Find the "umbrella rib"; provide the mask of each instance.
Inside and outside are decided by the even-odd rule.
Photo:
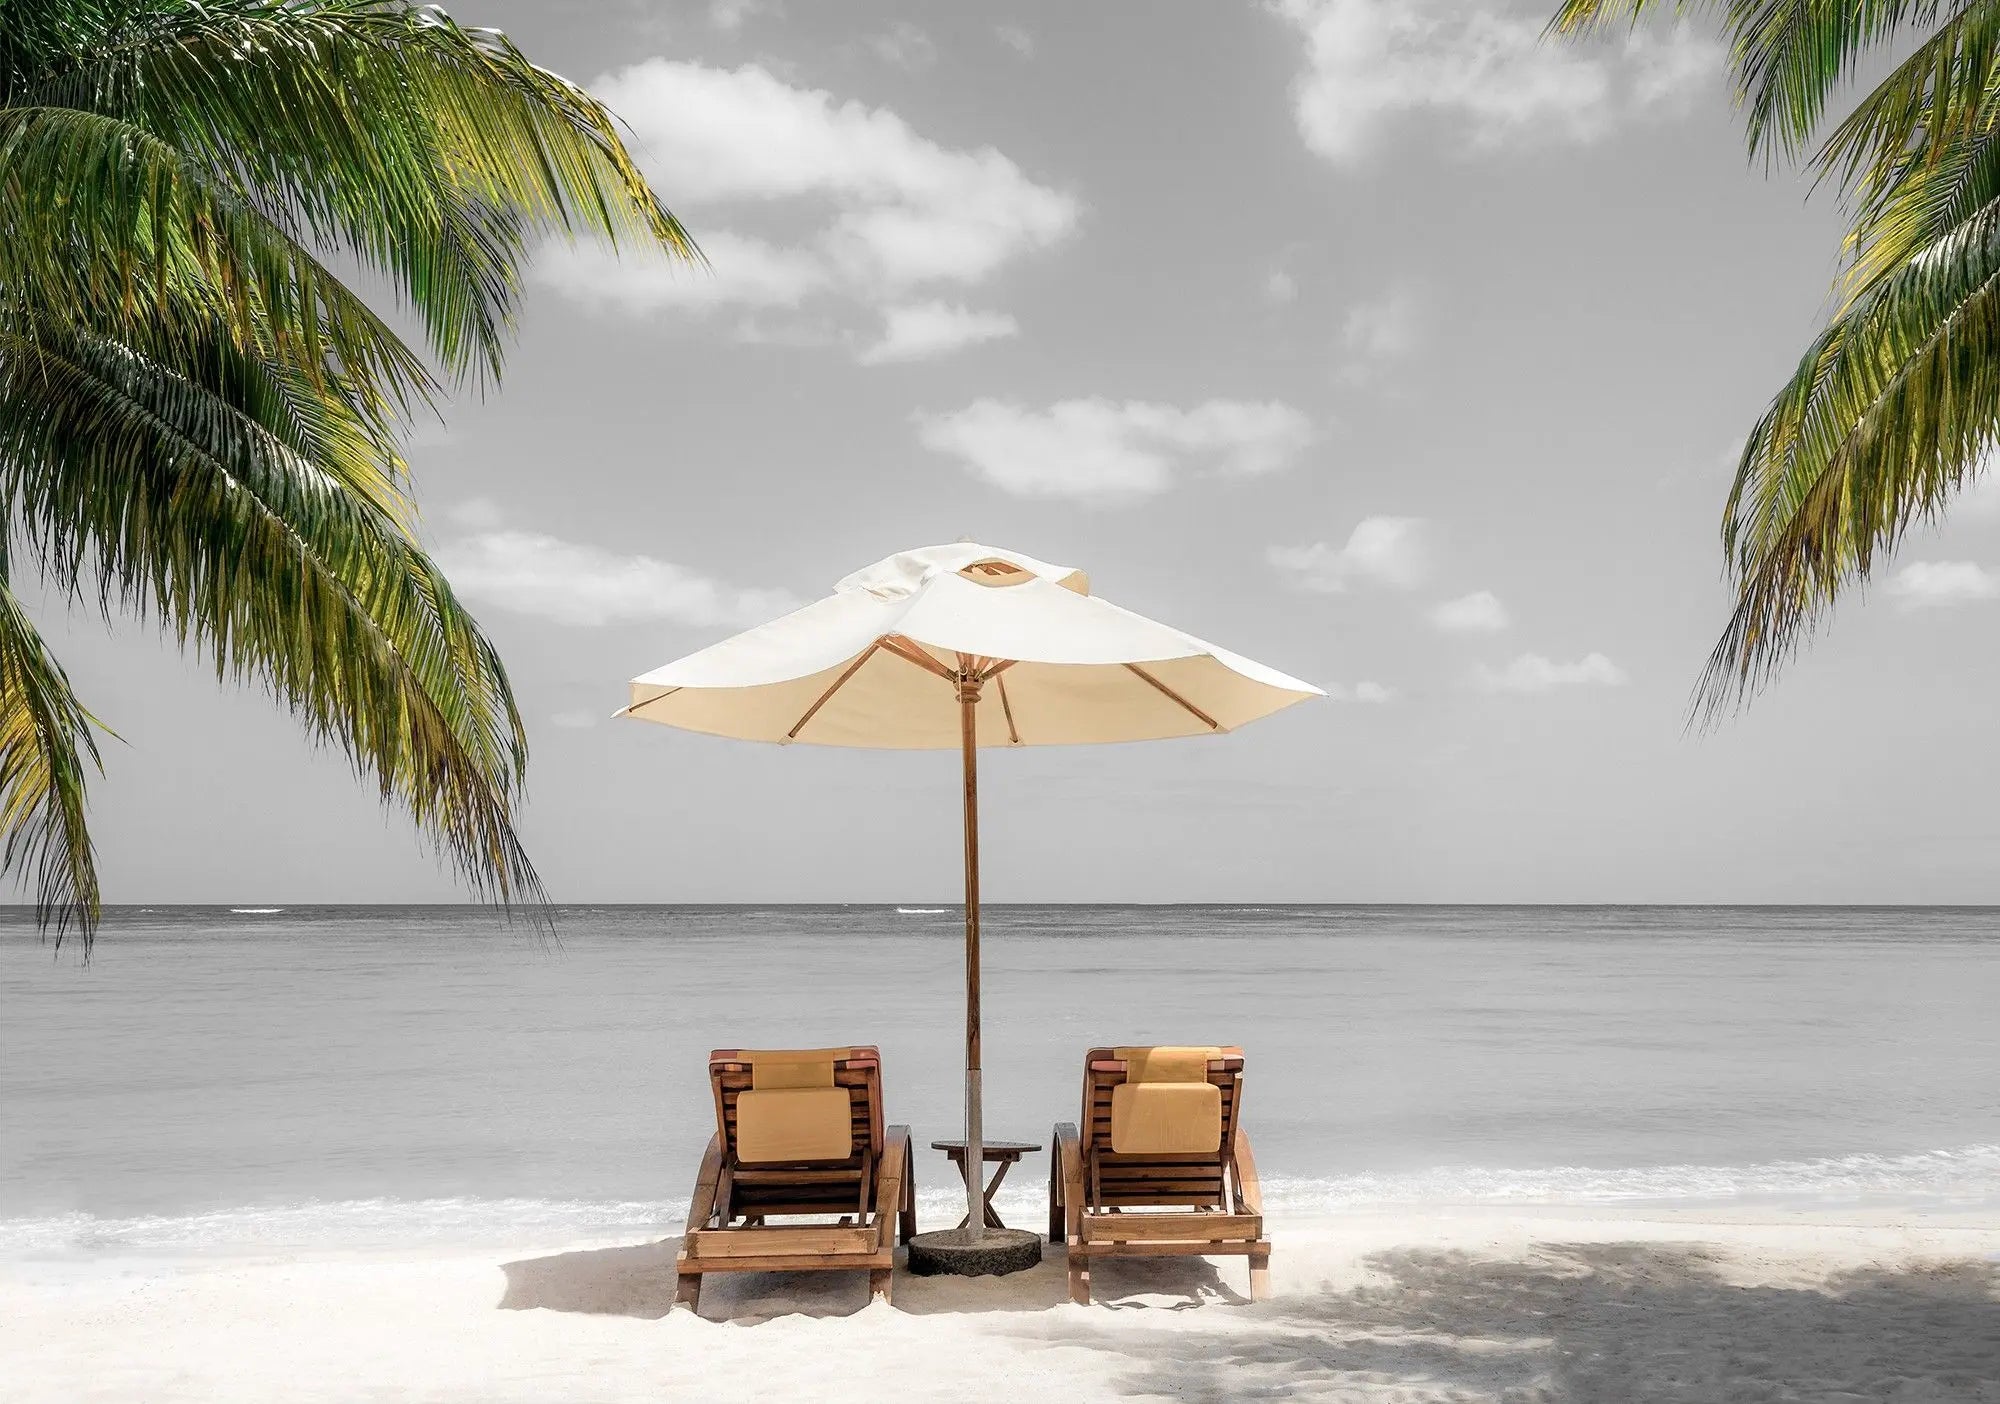
[[[1021,744],[1021,739],[1016,726],[1010,700],[1007,691],[1004,677],[999,677],[996,682],[1011,743],[1017,745]],[[988,676],[995,676],[1008,664],[996,669]]]
[[[1217,721],[1139,665],[1127,662],[1124,667],[1204,723],[1212,730],[1218,731],[1222,729]]]
[[[826,703],[874,654],[881,645],[881,641],[871,644],[853,663],[852,662],[812,704],[787,733],[787,740],[795,740],[800,732]]]
[[[630,705],[624,709],[626,716],[636,716],[642,707],[649,706],[653,703],[674,695],[682,689],[678,687],[671,687],[641,702]]]
[[[876,646],[955,685],[959,679],[957,673],[940,663],[927,652],[901,636],[887,634],[877,641]]]

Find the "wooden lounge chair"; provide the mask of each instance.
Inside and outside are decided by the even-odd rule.
[[[709,1061],[718,1125],[701,1163],[677,1260],[677,1302],[698,1310],[701,1279],[706,1272],[867,1270],[872,1295],[891,1298],[895,1246],[915,1233],[915,1199],[908,1126],[884,1126],[879,1053],[874,1046],[809,1050],[715,1050]],[[771,1223],[779,1217],[810,1222]]]
[[[1248,1138],[1240,1126],[1244,1060],[1241,1048],[1092,1048],[1085,1062],[1081,1128],[1064,1122],[1055,1127],[1051,1172],[1050,1240],[1067,1242],[1070,1296],[1088,1304],[1092,1259],[1108,1256],[1247,1256],[1251,1300],[1267,1297],[1270,1244],[1264,1239],[1260,1189]]]

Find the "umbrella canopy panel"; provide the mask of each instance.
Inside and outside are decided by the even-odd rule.
[[[626,715],[703,733],[769,742],[894,749],[956,749],[962,742],[956,677],[968,659],[988,680],[976,710],[976,742],[981,747],[1101,743],[1161,739],[1231,730],[1320,692],[1311,685],[1089,595],[1082,572],[967,543],[898,555],[842,581],[832,596],[633,680]]]

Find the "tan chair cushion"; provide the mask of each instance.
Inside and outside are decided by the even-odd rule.
[[[834,1086],[834,1061],[848,1055],[849,1049],[812,1049],[808,1050],[744,1050],[738,1055],[739,1060],[750,1064],[753,1089],[822,1088]]]
[[[1114,1056],[1127,1064],[1127,1081],[1137,1083],[1188,1083],[1206,1081],[1208,1061],[1220,1055],[1219,1047],[1146,1046],[1114,1048]]]
[[[1220,1149],[1222,1130],[1221,1089],[1208,1082],[1124,1082],[1111,1090],[1111,1149],[1118,1154],[1212,1153]]]
[[[827,1086],[809,1087],[787,1086],[746,1091],[737,1096],[737,1158],[744,1163],[761,1164],[847,1159],[853,1152],[853,1133],[849,1092],[843,1088]]]

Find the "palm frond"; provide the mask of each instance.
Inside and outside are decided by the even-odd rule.
[[[1932,518],[1979,469],[2000,425],[2000,209],[1990,207],[1863,294],[1818,337],[1746,443],[1725,517],[1724,540],[1739,600],[1698,687],[1698,705],[1711,716],[1751,694],[1797,649],[1845,588],[1868,577],[1878,554],[1891,550],[1912,526]]]
[[[156,136],[129,122],[69,108],[0,108],[0,219],[8,233],[0,249],[0,298],[123,339],[163,342],[191,322],[201,337],[219,322],[244,346],[261,344],[266,353],[315,381],[332,374],[353,383],[382,419],[427,401],[434,385],[422,359],[298,239],[215,175]]]
[[[1585,35],[1607,27],[1618,20],[1635,23],[1660,10],[1671,10],[1677,13],[1715,7],[1700,0],[1564,0],[1548,26],[1550,34],[1570,36]]]
[[[1847,240],[1848,263],[1843,276],[1843,308],[1900,269],[1921,258],[1987,212],[2000,198],[2000,125],[1987,123],[1924,155],[1910,154],[1878,177],[1871,173],[1869,195],[1857,207]]]
[[[1819,169],[1857,197],[1856,244],[1867,244],[1874,226],[1893,216],[1901,194],[1928,180],[1935,168],[1954,165],[1994,129],[2000,70],[2000,5],[1961,2],[1959,7],[1836,126],[1813,159]]]
[[[277,0],[211,0],[171,8],[129,43],[112,44],[50,79],[38,92],[40,99],[132,120],[191,157],[224,172],[320,240],[339,245],[389,276],[424,323],[448,370],[497,372],[524,252],[542,237],[587,235],[656,245],[681,258],[700,259],[691,237],[647,185],[608,112],[582,89],[533,64],[502,33],[459,26],[440,10],[389,0],[325,0],[303,7]]]
[[[1852,78],[1861,57],[1903,29],[1931,24],[1942,15],[1981,0],[1565,0],[1549,26],[1554,34],[1583,35],[1621,19],[1632,23],[1668,7],[1679,15],[1720,14],[1728,36],[1738,104],[1743,110],[1752,154],[1797,156],[1808,150],[1835,89]]]
[[[541,887],[513,827],[513,806],[527,762],[525,737],[500,659],[435,567],[385,514],[287,443],[253,414],[282,415],[280,398],[244,396],[245,409],[226,401],[228,357],[219,353],[207,383],[176,374],[115,343],[44,327],[31,336],[0,328],[0,499],[53,584],[75,593],[93,579],[101,605],[157,619],[214,662],[218,675],[261,683],[321,741],[339,745],[388,800],[406,809],[475,891],[507,901],[541,902]]]
[[[0,871],[22,875],[33,894],[39,926],[53,933],[58,951],[68,931],[75,929],[88,956],[100,911],[99,882],[84,812],[88,772],[101,768],[90,717],[75,696],[65,672],[49,652],[8,585],[4,547],[0,549],[0,830],[6,837],[0,852]]]
[[[535,65],[505,37],[401,0],[0,0],[0,393],[0,531],[59,593],[159,623],[229,677],[260,684],[412,816],[478,893],[539,902],[542,890],[512,825],[527,757],[524,734],[499,657],[411,536],[407,473],[395,443],[399,425],[435,395],[439,373],[458,381],[497,377],[527,262],[543,239],[590,236],[647,244],[696,262],[700,251],[648,186],[609,113],[584,91]],[[41,667],[39,719],[2,718],[15,790],[0,794],[9,865],[38,864],[48,919],[95,920],[79,775],[90,732],[30,630],[0,668]],[[331,268],[351,261],[386,280],[422,329],[422,349],[406,344]]]

